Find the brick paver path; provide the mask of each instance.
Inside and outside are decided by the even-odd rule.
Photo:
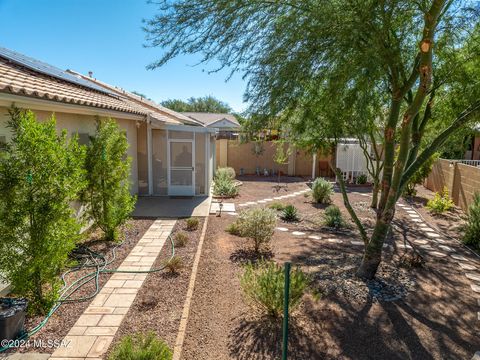
[[[148,274],[120,273],[114,273],[68,333],[64,340],[69,342],[69,346],[58,348],[52,355],[51,360],[57,360],[100,359],[107,351],[124,317],[128,311],[145,279]],[[156,220],[122,263],[118,270],[150,270],[175,224],[176,220]]]

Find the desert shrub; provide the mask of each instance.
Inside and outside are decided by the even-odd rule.
[[[233,180],[228,177],[216,177],[213,186],[213,193],[215,196],[228,198],[229,197],[234,197],[239,194],[238,193],[238,189]]]
[[[146,334],[139,333],[137,334],[124,336],[114,348],[109,357],[109,360],[172,360],[173,354],[171,350],[165,342],[158,338],[156,336],[154,332],[149,332]]]
[[[199,221],[197,218],[193,218],[193,217],[186,220],[186,226],[187,230],[192,231],[197,230],[199,225]]]
[[[454,203],[452,199],[450,198],[449,193],[447,188],[445,187],[443,191],[435,193],[435,194],[434,198],[428,201],[426,206],[432,213],[436,214],[440,214],[450,210],[450,209],[454,207]]]
[[[38,122],[32,112],[11,108],[9,124],[13,136],[0,159],[0,273],[5,280],[11,283],[17,295],[28,298],[30,313],[43,313],[49,310],[57,298],[61,283],[58,275],[68,262],[68,254],[75,246],[81,227],[76,219],[70,203],[76,200],[79,192],[85,184],[83,166],[85,152],[83,147],[79,146],[75,137],[68,141],[66,131],[58,135],[54,116],[46,122]]]
[[[333,185],[328,181],[323,178],[316,178],[312,185],[312,195],[315,202],[325,204],[330,203],[331,199],[330,198],[333,193]]]
[[[298,213],[298,211],[296,207],[292,205],[288,205],[283,209],[281,219],[288,222],[294,222],[299,220]]]
[[[86,216],[92,220],[104,233],[107,240],[117,240],[119,235],[118,228],[125,223],[134,208],[136,197],[130,194],[130,182],[131,158],[127,156],[128,142],[125,134],[111,118],[107,120],[98,120],[95,136],[91,138],[91,142],[87,150],[86,166],[87,172],[87,188],[82,199],[86,206]]]
[[[344,227],[345,223],[342,214],[340,210],[337,206],[333,205],[329,205],[325,210],[324,215],[324,224],[329,227],[338,228]]]
[[[463,239],[464,243],[478,247],[480,244],[480,192],[476,192],[474,196],[473,202],[469,207],[467,217],[467,224],[465,228],[465,233]]]
[[[184,265],[182,258],[181,258],[178,256],[174,256],[167,261],[166,261],[164,265],[167,270],[171,273],[173,274],[177,274],[183,269]]]
[[[241,236],[241,234],[239,226],[237,222],[238,221],[235,221],[230,224],[229,224],[225,230],[227,232],[233,235],[237,236]]]
[[[219,168],[216,170],[215,177],[218,178],[230,178],[228,179],[233,180],[236,178],[236,174],[234,169],[231,167],[222,167],[224,168]]]
[[[362,184],[362,185],[367,183],[368,179],[366,174],[360,174],[356,179],[357,184]]]
[[[439,154],[435,154],[429,158],[412,176],[407,183],[404,190],[403,195],[408,196],[416,196],[416,188],[415,190],[416,185],[422,184],[429,175],[432,169],[434,162],[439,158]]]
[[[184,233],[180,232],[175,234],[174,239],[175,246],[180,247],[185,247],[188,241],[188,236]]]
[[[279,211],[283,211],[285,209],[286,205],[280,202],[272,202],[268,207],[271,209]]]
[[[241,286],[244,294],[253,307],[258,310],[263,314],[275,318],[281,317],[283,313],[285,273],[283,268],[272,261],[266,262],[261,261],[256,265],[249,263],[245,266],[244,271],[241,277]],[[308,278],[298,267],[291,270],[290,277],[289,312],[293,311],[299,304],[303,296],[308,285]]]
[[[257,253],[260,251],[261,247],[269,243],[273,235],[276,222],[276,216],[273,210],[265,208],[253,208],[240,212],[237,222],[240,233],[242,236],[250,238],[254,241],[254,248]]]

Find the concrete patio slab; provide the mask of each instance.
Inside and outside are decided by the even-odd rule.
[[[180,197],[154,196],[150,197],[142,196],[138,198],[136,206],[132,216],[141,218],[145,217],[150,218],[181,218],[194,216],[205,217],[209,215],[210,206],[212,198],[207,196],[187,197]]]
[[[236,211],[235,208],[235,204],[233,203],[222,203],[222,213],[231,213]],[[218,202],[213,201],[211,204],[210,210],[210,214],[216,214],[219,210],[220,212],[220,203]]]

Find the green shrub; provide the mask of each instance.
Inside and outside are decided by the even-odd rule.
[[[59,275],[68,262],[68,255],[79,238],[80,227],[70,203],[78,198],[78,194],[85,185],[83,166],[85,152],[83,147],[79,146],[76,138],[68,140],[65,130],[58,136],[54,117],[44,122],[37,122],[35,115],[31,112],[12,108],[10,112],[11,118],[9,122],[13,137],[0,160],[0,273],[13,287],[16,294],[29,299],[29,313],[44,313],[49,310],[58,297],[58,291],[61,285]]]
[[[164,265],[167,270],[172,274],[177,274],[183,269],[184,265],[183,261],[180,257],[175,255],[167,261],[166,261]]]
[[[192,231],[197,230],[199,225],[199,221],[197,218],[193,218],[193,217],[186,220],[186,226],[187,230]]]
[[[289,205],[285,207],[282,213],[282,220],[289,222],[294,222],[299,220],[298,214],[298,210],[293,205]]]
[[[368,179],[366,174],[360,174],[356,179],[356,183],[362,185],[367,183]]]
[[[329,205],[325,210],[324,215],[324,224],[329,227],[338,228],[344,227],[345,223],[342,214],[340,210],[337,206],[333,205]]]
[[[219,168],[216,170],[215,177],[218,178],[230,178],[228,179],[233,180],[236,178],[236,174],[234,169],[231,167],[222,167],[224,168]]]
[[[472,245],[476,247],[480,246],[480,192],[475,193],[473,201],[469,208],[467,216],[467,224],[465,229],[465,233],[463,237],[463,242],[469,245]]]
[[[174,239],[175,246],[180,247],[185,247],[188,242],[188,237],[185,233],[179,232],[180,233],[176,233]]]
[[[284,268],[271,261],[269,262],[259,262],[256,266],[250,263],[245,266],[243,275],[241,277],[241,286],[244,294],[253,307],[258,310],[263,314],[275,318],[277,318],[283,315],[285,274]],[[293,311],[299,304],[303,296],[308,285],[308,277],[298,268],[291,269],[290,279],[289,313]]]
[[[240,236],[241,236],[241,234],[239,226],[237,222],[235,220],[233,223],[229,224],[225,230],[227,232],[231,234],[231,235]]]
[[[173,353],[165,342],[157,338],[154,332],[149,332],[146,334],[137,334],[124,336],[118,344],[114,347],[112,352],[109,357],[109,360],[171,360],[173,356]]]
[[[428,201],[426,206],[432,213],[436,214],[440,214],[450,210],[450,209],[454,207],[454,203],[452,199],[450,198],[449,193],[447,188],[445,187],[442,192],[436,192],[434,198]]]
[[[213,186],[213,194],[218,197],[223,197],[227,198],[230,197],[234,197],[239,194],[238,193],[238,189],[233,180],[228,177],[216,177]]]
[[[326,204],[331,202],[331,196],[333,193],[333,185],[328,181],[323,178],[318,178],[313,182],[312,187],[312,195],[315,202],[319,203]]]
[[[429,175],[432,169],[434,162],[439,158],[439,154],[437,152],[427,160],[413,175],[409,180],[406,185],[404,190],[403,195],[408,196],[415,196],[417,192],[416,191],[415,186],[422,184]]]
[[[280,202],[272,202],[268,207],[271,209],[279,211],[283,211],[285,209],[286,205]]]
[[[97,121],[97,127],[95,136],[91,138],[91,143],[87,151],[86,167],[88,185],[83,197],[86,208],[86,215],[104,232],[106,240],[117,240],[119,235],[118,228],[125,223],[134,208],[136,197],[130,194],[130,183],[129,179],[132,159],[127,156],[128,142],[125,134],[112,119]]]
[[[269,243],[274,233],[274,229],[276,225],[276,216],[273,210],[265,208],[253,208],[240,212],[237,221],[240,234],[245,237],[251,238],[254,242],[254,248],[257,253],[260,251],[261,247]]]

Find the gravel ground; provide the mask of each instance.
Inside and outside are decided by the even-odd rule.
[[[480,347],[477,300],[470,288],[470,284],[457,264],[449,257],[437,258],[419,249],[424,259],[423,267],[400,267],[402,256],[412,251],[403,248],[404,237],[412,242],[429,240],[412,223],[405,211],[398,209],[396,216],[397,229],[388,241],[376,282],[365,283],[354,279],[353,273],[362,256],[362,246],[350,244],[351,240],[360,240],[355,228],[350,221],[346,230],[340,232],[325,228],[322,223],[322,215],[325,207],[312,204],[309,198],[299,196],[282,201],[297,206],[302,220],[297,223],[284,223],[278,220],[278,226],[288,228],[287,232],[276,231],[271,246],[273,259],[280,263],[288,260],[301,267],[313,277],[313,286],[321,296],[307,295],[291,319],[289,351],[292,359],[469,359]],[[249,253],[245,248],[251,246],[249,240],[227,234],[224,230],[236,217],[225,214],[221,217],[211,217],[199,269],[186,336],[183,358],[190,360],[225,359],[278,359],[280,355],[281,332],[280,325],[255,316],[243,299],[239,283],[242,264]],[[237,204],[272,197],[272,187],[276,182],[251,177],[240,187],[240,196],[233,201]],[[369,207],[369,197],[351,193],[350,198],[368,232],[374,222],[375,214]],[[289,179],[289,193],[307,186],[299,179]],[[348,219],[340,194],[336,193],[333,199]],[[455,248],[458,254],[468,256],[459,245],[448,240],[447,245]],[[480,268],[480,263],[470,256],[470,263]],[[292,230],[306,232],[301,236],[293,236]],[[369,192],[364,189],[354,188],[354,192]],[[316,234],[320,239],[307,238]],[[342,240],[340,244],[329,239]]]

